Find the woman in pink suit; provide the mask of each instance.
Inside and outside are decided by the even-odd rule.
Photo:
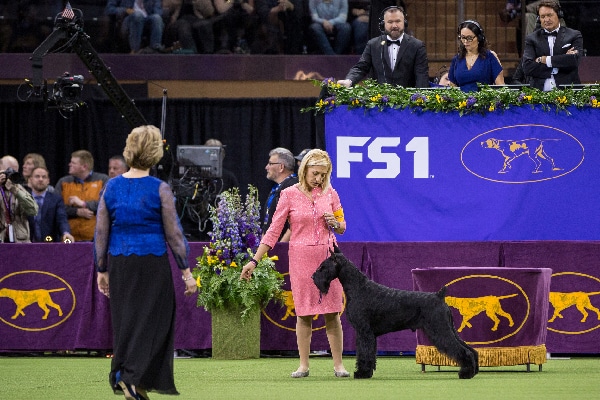
[[[258,262],[277,242],[286,220],[290,222],[291,234],[289,245],[289,271],[293,298],[297,317],[296,332],[300,363],[299,368],[291,374],[291,378],[303,378],[309,376],[309,358],[313,316],[320,314],[324,315],[327,335],[334,363],[334,376],[339,377],[349,377],[342,361],[343,341],[343,333],[339,315],[343,307],[343,291],[339,280],[333,281],[328,294],[321,297],[311,278],[321,262],[328,257],[335,241],[334,233],[343,234],[346,228],[342,208],[338,194],[330,185],[332,164],[327,152],[315,148],[305,155],[299,168],[299,183],[282,191],[272,222],[253,258],[243,268],[240,278],[249,280]]]

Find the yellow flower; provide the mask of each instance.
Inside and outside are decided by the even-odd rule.
[[[566,96],[561,96],[563,97],[558,97],[557,100],[560,104],[566,104],[567,102]]]
[[[425,103],[424,102],[423,98],[419,97],[420,98],[417,98],[415,102],[419,104]]]
[[[495,105],[492,104],[492,106],[491,104],[488,110],[491,112],[495,110]]]
[[[593,99],[592,102],[592,107],[596,108],[600,108],[600,103],[597,99]]]
[[[278,261],[279,259],[277,255],[275,255],[268,258],[273,261]]]
[[[382,95],[381,94],[377,94],[377,95],[370,98],[370,99],[372,102],[376,102],[382,98]]]
[[[466,108],[467,103],[466,100],[464,101],[459,102],[458,107],[459,109],[464,108]]]
[[[354,106],[360,105],[358,104],[360,103],[358,99],[354,99],[351,104]]]
[[[532,100],[532,95],[527,95],[523,97],[525,99],[523,100],[530,101]]]
[[[235,261],[233,261],[230,263],[230,267],[235,268],[237,267],[237,263],[236,265]]]
[[[201,279],[199,275],[196,280],[196,286],[200,288],[201,286]]]
[[[442,103],[444,101],[442,97],[438,94],[436,94],[436,99],[438,103]]]

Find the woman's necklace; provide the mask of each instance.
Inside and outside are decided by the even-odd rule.
[[[465,58],[466,60],[467,68],[470,70],[472,68],[478,57],[478,54],[470,55],[472,54],[467,54]]]

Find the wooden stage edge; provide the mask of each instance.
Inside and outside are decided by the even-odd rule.
[[[331,77],[342,80],[350,68],[360,58],[356,55],[332,56],[300,55],[301,56],[270,55],[146,55],[100,54],[100,58],[120,83],[147,83],[149,97],[160,97],[165,88],[171,98],[257,98],[278,97],[301,98],[318,97],[319,89],[312,81]],[[30,55],[26,53],[0,53],[0,85],[17,85],[33,77]],[[74,75],[83,75],[86,82],[93,83],[94,79],[76,54],[50,54],[43,58],[43,77],[51,82],[66,71]],[[582,59],[580,67],[580,77],[584,83],[600,82],[600,57],[587,57]],[[449,60],[433,60],[429,62],[431,77],[443,65],[449,65]],[[506,74],[510,74],[518,60],[503,60]]]

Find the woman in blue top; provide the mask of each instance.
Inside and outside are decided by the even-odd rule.
[[[463,92],[478,91],[477,83],[486,84],[504,85],[503,69],[495,52],[488,49],[487,44],[483,30],[478,22],[473,20],[467,20],[458,25],[459,53],[453,57],[451,64],[448,77],[453,86],[459,86]]]
[[[113,335],[113,355],[109,380],[115,393],[122,391],[126,399],[147,399],[147,391],[154,391],[164,394],[178,394],[174,384],[173,369],[175,314],[175,293],[166,243],[169,244],[185,285],[185,295],[191,295],[197,291],[196,283],[191,274],[187,259],[189,247],[181,228],[175,207],[174,196],[168,184],[149,175],[149,171],[163,156],[162,138],[158,128],[148,125],[133,129],[127,138],[123,156],[130,167],[129,171],[108,181],[98,207],[94,251],[96,268],[98,272],[97,283],[99,291],[109,297]]]

